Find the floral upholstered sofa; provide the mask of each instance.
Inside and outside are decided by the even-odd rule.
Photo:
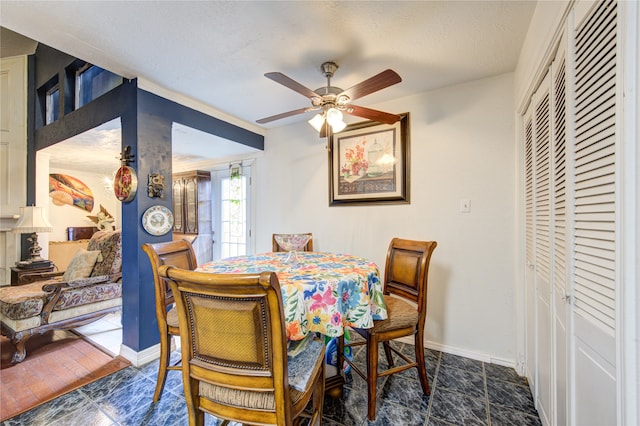
[[[33,335],[56,329],[70,329],[92,322],[112,312],[120,310],[122,305],[121,271],[122,267],[122,236],[120,231],[99,231],[93,235],[87,246],[87,250],[79,250],[63,273],[34,274],[21,277],[20,285],[0,288],[0,309],[1,333],[10,338],[17,348],[11,362],[16,363],[23,361],[26,355],[25,342]]]

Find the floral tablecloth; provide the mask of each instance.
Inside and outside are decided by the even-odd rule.
[[[284,305],[287,337],[292,340],[301,340],[308,332],[318,332],[331,337],[343,335],[345,325],[360,328],[371,328],[374,320],[387,319],[387,314],[382,294],[382,285],[377,265],[371,261],[352,255],[317,252],[297,252],[299,262],[291,264],[283,263],[289,253],[277,252],[228,258],[201,265],[197,270],[212,273],[257,273],[265,271],[273,271],[277,274],[282,292]]]

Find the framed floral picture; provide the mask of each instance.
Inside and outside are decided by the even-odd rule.
[[[329,158],[329,196],[330,206],[345,205],[390,204],[409,203],[409,113],[402,113],[401,120],[391,125],[370,121],[351,124],[339,133],[330,135],[328,144]]]

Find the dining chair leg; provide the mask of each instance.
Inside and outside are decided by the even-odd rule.
[[[157,381],[153,399],[153,403],[159,401],[166,381],[167,371],[170,360],[169,342],[167,333],[160,333],[160,350],[159,367]]]
[[[383,346],[388,365],[388,367],[392,367],[394,366],[394,362],[392,357],[392,353],[390,348],[390,344],[388,341],[384,341],[386,342],[383,342]]]
[[[370,336],[367,340],[367,376],[368,398],[368,419],[372,421],[375,420],[376,412],[376,397],[377,385],[378,363],[378,343],[374,337]]]
[[[344,352],[345,348],[344,335],[340,335],[338,338],[337,345],[337,356],[336,361],[337,359],[336,367],[342,365],[344,369],[344,366],[345,361]]]
[[[312,416],[311,426],[320,426],[322,422],[323,405],[325,389],[324,370],[324,364],[322,367],[323,372],[320,377],[317,383],[312,400],[313,413],[316,413],[315,418]]]
[[[415,353],[418,370],[419,379],[420,379],[421,386],[425,395],[430,395],[430,387],[428,382],[427,371],[426,373],[425,355],[423,339],[423,333],[417,332],[415,336]]]
[[[205,414],[202,410],[196,409],[194,413],[193,423],[191,423],[191,415],[189,421],[190,426],[204,426],[205,422]]]

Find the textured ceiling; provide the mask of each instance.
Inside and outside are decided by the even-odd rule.
[[[311,112],[258,127],[255,120],[310,105],[308,99],[264,77],[265,72],[279,71],[313,90],[326,82],[320,71],[321,63],[328,60],[336,61],[340,67],[331,83],[345,89],[388,68],[394,69],[403,78],[403,82],[358,100],[357,105],[366,106],[450,85],[514,71],[536,1],[258,1],[214,1],[200,2],[178,1],[45,1],[1,1],[0,25],[21,34],[128,78],[137,77],[141,86],[200,102],[230,121],[261,133],[267,128],[309,119]]]

